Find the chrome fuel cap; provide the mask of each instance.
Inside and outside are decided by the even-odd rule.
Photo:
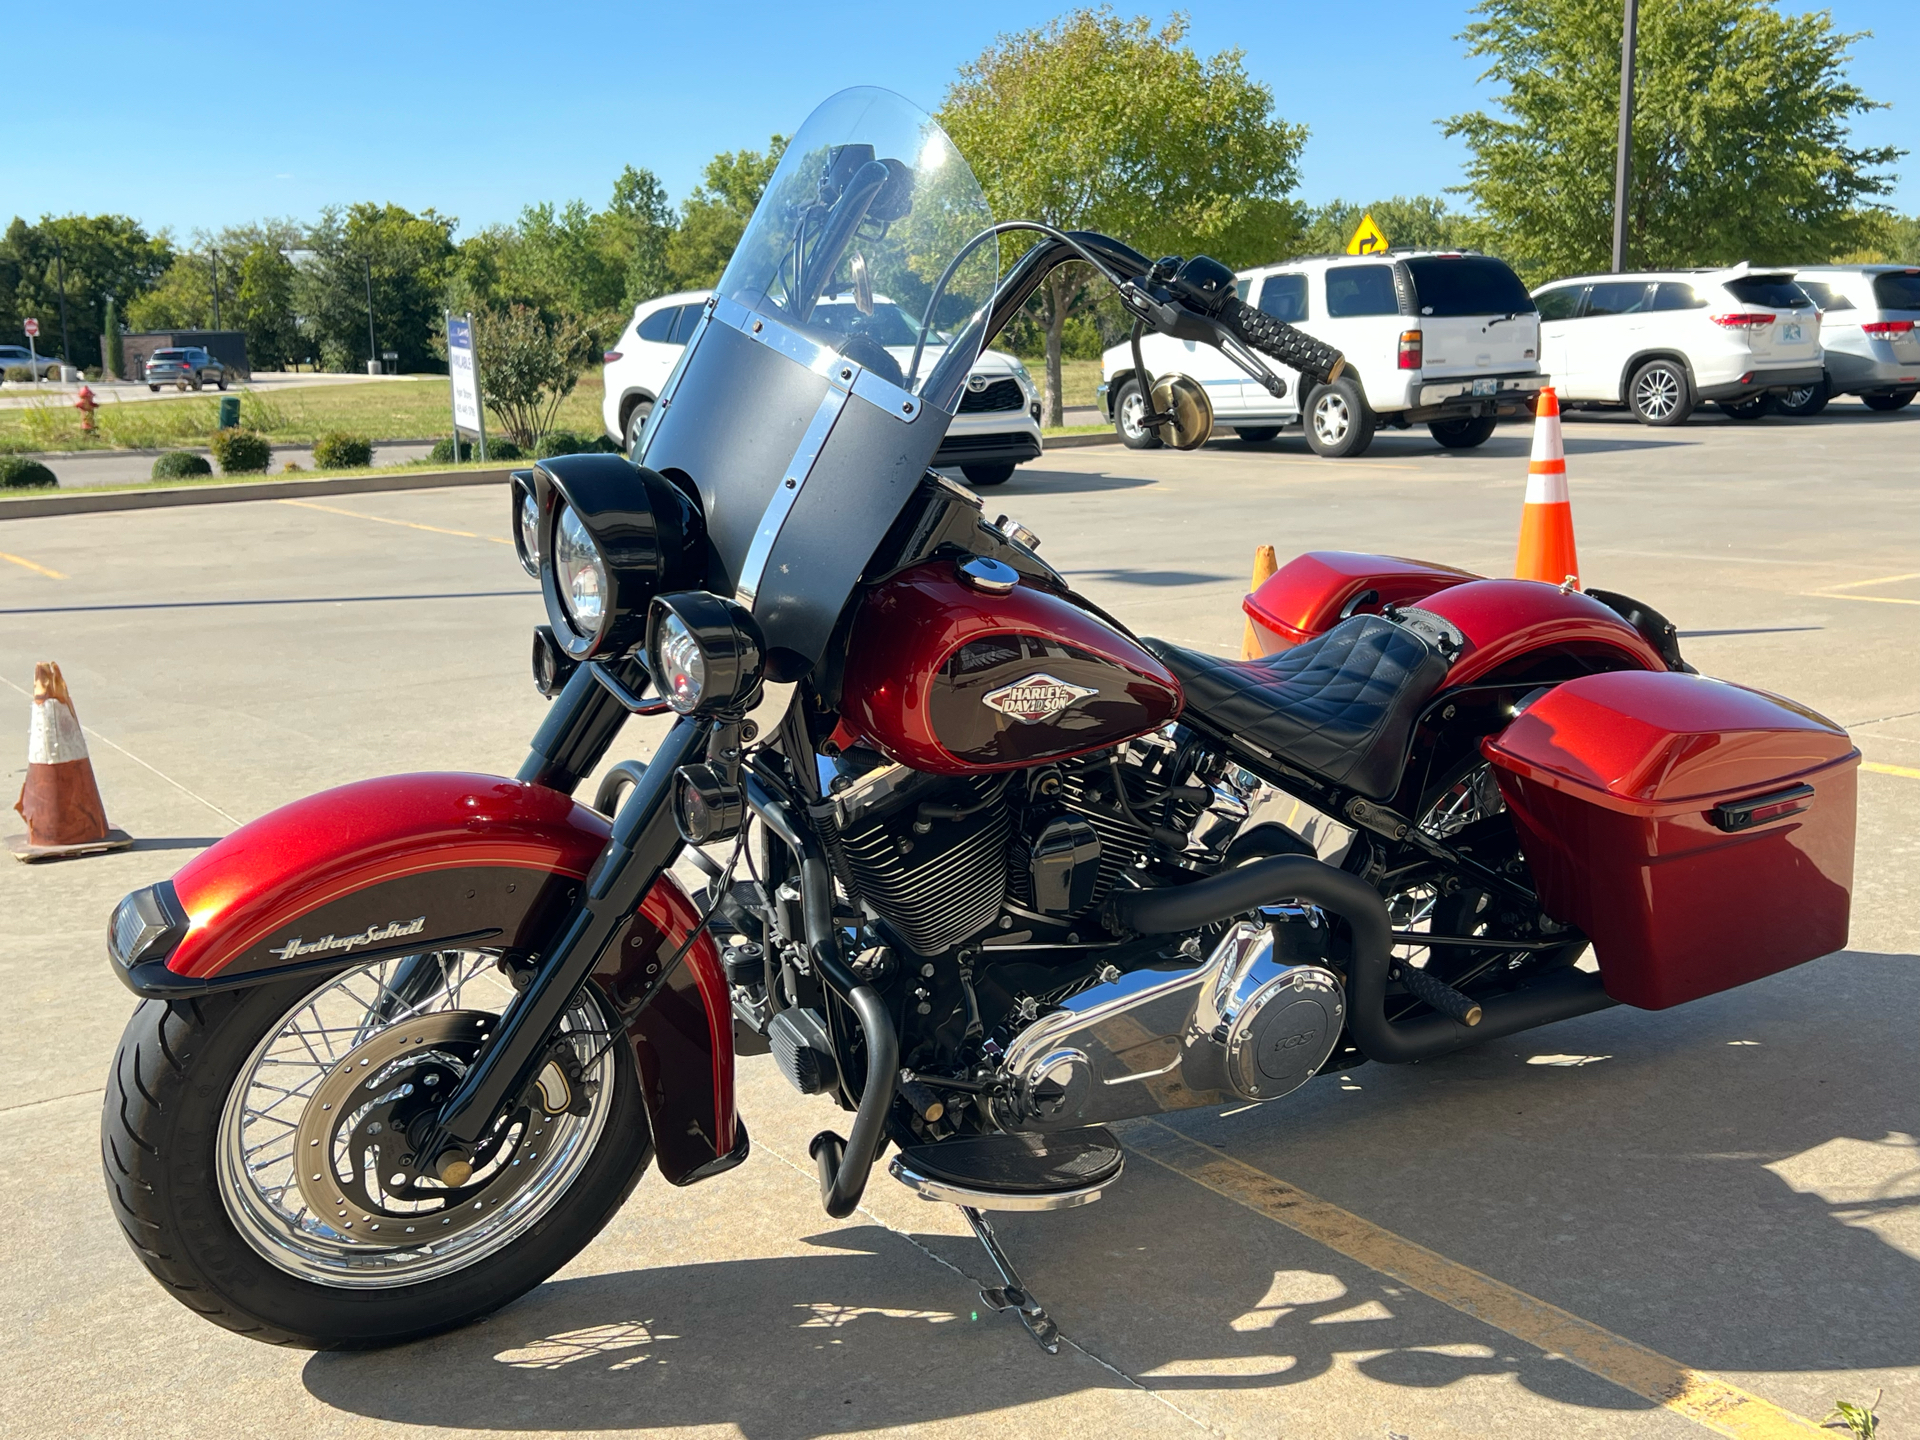
[[[956,568],[961,578],[974,589],[988,594],[1007,594],[1013,589],[1019,578],[1018,572],[1006,563],[983,557],[973,557],[957,563]]]

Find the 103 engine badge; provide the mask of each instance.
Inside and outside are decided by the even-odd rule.
[[[1043,672],[1038,672],[1014,683],[988,693],[981,698],[983,704],[1023,723],[1034,723],[1054,717],[1082,699],[1099,694],[1098,689],[1073,685]]]

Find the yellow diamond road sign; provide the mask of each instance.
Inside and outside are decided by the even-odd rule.
[[[1347,254],[1368,254],[1385,252],[1389,247],[1388,240],[1370,214],[1364,214],[1346,248]]]

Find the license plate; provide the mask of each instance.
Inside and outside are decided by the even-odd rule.
[[[1477,379],[1471,382],[1471,395],[1475,397],[1488,396],[1496,396],[1498,389],[1498,381],[1494,379]]]
[[[1796,321],[1780,324],[1780,339],[1785,343],[1791,344],[1798,343],[1802,340],[1802,325]]]

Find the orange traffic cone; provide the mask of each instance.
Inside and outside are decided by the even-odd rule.
[[[1539,395],[1527,493],[1520,532],[1515,577],[1577,588],[1579,573],[1566,472],[1559,408],[1555,389],[1546,386]]]
[[[55,662],[36,663],[29,736],[27,776],[15,808],[28,823],[27,835],[10,837],[7,843],[17,859],[30,861],[124,849],[133,843],[126,832],[109,827],[84,740],[65,681]]]
[[[1277,558],[1274,546],[1265,545],[1257,547],[1249,589],[1250,595],[1278,571]],[[1256,632],[1251,617],[1245,623],[1243,639],[1242,660],[1260,659],[1265,652]]]

